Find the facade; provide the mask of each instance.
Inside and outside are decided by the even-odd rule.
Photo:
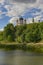
[[[25,20],[21,17],[18,19],[17,19],[16,23],[17,21],[17,25],[21,25],[26,24],[26,18]]]

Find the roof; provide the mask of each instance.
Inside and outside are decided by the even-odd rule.
[[[21,18],[20,16],[19,20],[23,20],[22,16]]]

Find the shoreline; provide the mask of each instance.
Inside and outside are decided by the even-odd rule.
[[[43,43],[25,43],[27,44],[21,43],[14,43],[4,44],[0,43],[0,49],[9,50],[17,50],[15,49],[21,50],[34,52],[39,53],[43,53]]]

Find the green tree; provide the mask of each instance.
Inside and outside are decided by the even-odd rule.
[[[25,41],[25,36],[26,34],[24,30],[23,33],[21,36],[22,43],[26,42]]]
[[[4,32],[0,31],[0,41],[3,41],[3,33]]]
[[[39,27],[39,24],[35,23],[31,25],[33,26],[28,28],[27,27],[26,34],[25,38],[27,42],[37,42],[41,40],[41,35]]]
[[[43,22],[40,22],[39,25],[39,27],[41,35],[41,40],[43,40]]]
[[[38,28],[34,30],[36,31],[33,32],[33,39],[32,37],[33,41],[34,42],[39,42],[41,39],[41,35],[39,29]]]
[[[20,37],[19,35],[16,39],[16,42],[21,43],[22,43],[21,35]]]
[[[4,39],[7,40],[12,38],[12,41],[14,41],[15,37],[15,30],[13,24],[7,24],[7,25],[4,29]],[[11,40],[10,39],[10,41],[11,41]]]
[[[27,43],[32,42],[32,32],[28,32],[25,37],[25,40]]]

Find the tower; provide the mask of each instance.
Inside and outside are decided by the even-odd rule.
[[[32,23],[34,23],[34,18],[32,18]]]
[[[26,24],[26,18],[24,21],[24,24]]]
[[[18,26],[18,19],[16,21]]]
[[[23,18],[21,16],[19,19],[20,25],[23,24]]]

